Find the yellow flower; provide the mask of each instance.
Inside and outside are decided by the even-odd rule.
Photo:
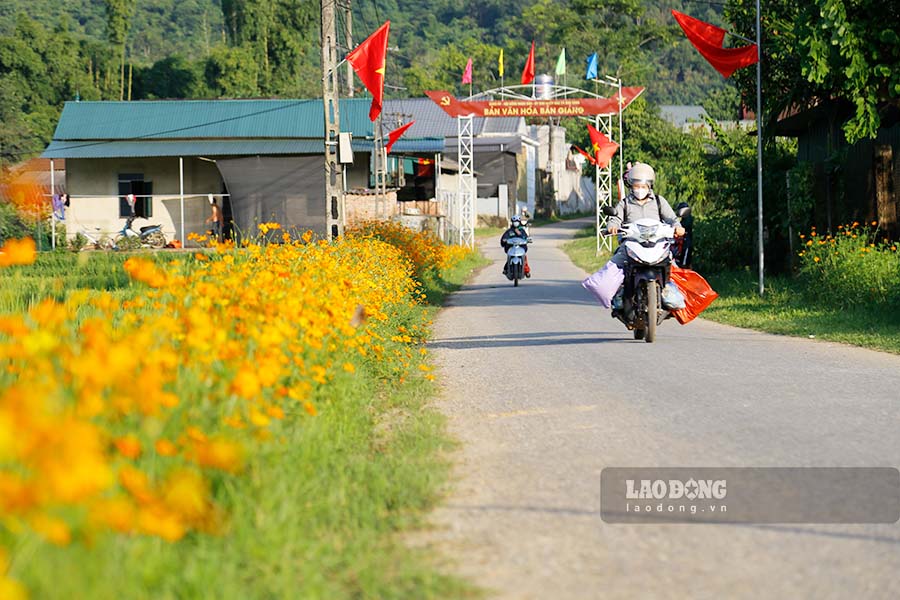
[[[819,261],[820,263],[820,259],[817,255],[815,258],[814,256],[814,262],[818,263]]]
[[[259,395],[261,388],[260,378],[255,370],[249,366],[244,366],[238,373],[232,382],[231,389],[232,393],[247,399],[252,399]]]
[[[200,474],[187,469],[179,469],[168,477],[161,494],[163,503],[188,522],[194,522],[200,519],[207,511],[209,505],[208,498],[208,491],[206,483]]]
[[[71,540],[71,533],[67,524],[60,519],[43,514],[39,514],[31,520],[31,525],[33,529],[55,545],[61,546],[68,545]]]

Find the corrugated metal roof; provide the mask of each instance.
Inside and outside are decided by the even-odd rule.
[[[163,141],[147,140],[145,141],[113,141],[69,142],[53,141],[43,154],[43,158],[99,158],[205,156],[209,157],[222,156],[323,154],[323,145],[321,140],[167,140]],[[365,151],[364,144],[353,142],[354,150]]]
[[[445,143],[444,138],[406,139],[404,137],[394,143],[391,149],[391,154],[400,153],[439,153],[443,151]],[[362,141],[353,140],[353,146],[354,150],[372,151],[374,147],[374,142],[368,140]]]
[[[322,138],[324,134],[323,104],[321,99],[303,100],[196,100],[113,102],[66,102],[53,140],[114,140],[208,138]],[[355,98],[340,100],[341,130],[352,132],[355,137],[372,137],[374,128],[368,117],[370,98]]]

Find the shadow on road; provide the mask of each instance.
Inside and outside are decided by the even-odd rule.
[[[895,545],[900,545],[900,538],[896,537],[873,534],[842,531],[832,531],[814,528],[812,525],[804,527],[792,525],[739,523],[694,523],[693,526],[708,526],[745,528],[780,533],[821,537],[836,539],[860,540]],[[493,512],[527,512],[532,513],[595,517],[600,518],[601,512],[597,510],[588,510],[575,508],[501,505],[461,505],[447,504],[447,509],[462,511]],[[608,526],[630,526],[629,524],[615,523]],[[673,520],[673,525],[687,525]],[[661,524],[657,523],[656,526],[665,526],[670,524]],[[648,527],[648,524],[641,524],[640,527]]]
[[[562,332],[545,332],[537,333],[508,334],[493,336],[478,336],[437,339],[427,343],[427,347],[442,349],[460,349],[545,346],[562,346],[582,344],[613,343],[635,343],[635,341],[617,333],[604,333],[588,332],[584,333]]]
[[[520,306],[527,305],[542,305],[551,304],[596,306],[599,310],[603,310],[597,301],[593,299],[587,291],[582,288],[579,280],[553,280],[531,279],[521,283],[519,287],[514,287],[511,282],[502,281],[465,286],[455,294],[449,298],[447,305],[484,306],[496,306],[508,303]]]

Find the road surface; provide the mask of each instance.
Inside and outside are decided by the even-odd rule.
[[[534,242],[528,253],[534,276],[516,288],[501,275],[502,253],[496,239],[484,244],[486,254],[495,261],[453,297],[436,320],[432,348],[444,388],[440,405],[462,447],[457,451],[454,487],[445,504],[434,513],[428,542],[446,557],[452,570],[488,590],[491,598],[900,598],[900,525],[608,524],[600,518],[600,473],[604,467],[845,467],[900,466],[900,357],[820,341],[769,335],[698,320],[682,327],[672,319],[660,325],[657,343],[638,342],[579,286],[584,275],[559,248],[585,221],[532,229]]]

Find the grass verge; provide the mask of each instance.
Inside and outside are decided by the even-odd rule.
[[[778,334],[821,339],[900,354],[900,313],[886,306],[866,305],[847,308],[817,306],[804,300],[798,282],[785,277],[767,277],[765,297],[759,297],[757,274],[749,271],[709,274],[707,279],[720,296],[701,316],[721,323]]]
[[[577,230],[572,240],[563,245],[563,249],[575,265],[591,273],[598,269],[609,260],[610,253],[602,250],[598,255],[596,251],[596,243],[595,228],[591,226]]]

